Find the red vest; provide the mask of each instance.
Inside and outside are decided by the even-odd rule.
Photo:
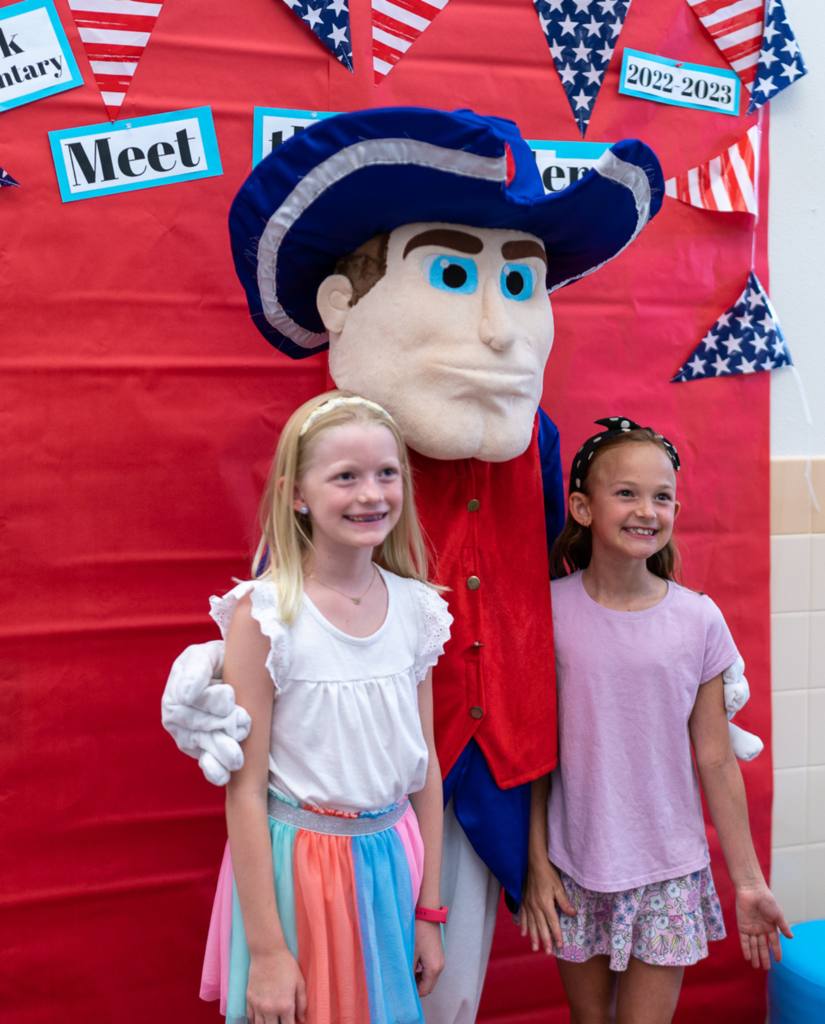
[[[557,731],[555,670],[549,578],[537,422],[531,443],[524,455],[504,463],[431,459],[410,451],[421,523],[436,553],[437,563],[431,567],[431,577],[451,589],[444,594],[455,620],[445,652],[434,670],[435,740],[444,776],[472,737],[477,741],[500,788],[509,788],[534,779],[553,769],[557,760]]]

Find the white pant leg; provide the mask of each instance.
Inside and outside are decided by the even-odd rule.
[[[475,852],[456,818],[451,799],[445,809],[441,887],[442,903],[450,908],[445,929],[445,967],[432,994],[421,999],[426,1024],[474,1024],[489,958],[501,890],[501,886]]]

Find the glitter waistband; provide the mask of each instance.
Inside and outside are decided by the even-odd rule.
[[[350,816],[306,809],[282,798],[270,791],[268,795],[268,815],[273,819],[309,832],[345,836],[374,834],[391,828],[403,817],[409,806],[409,801],[405,799],[385,811]]]

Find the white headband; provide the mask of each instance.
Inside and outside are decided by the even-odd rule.
[[[316,420],[337,408],[349,406],[359,406],[368,408],[380,414],[389,420],[393,419],[388,412],[375,402],[356,396],[350,397],[338,397],[330,399],[312,411],[302,425],[299,431],[299,438],[305,434]]]

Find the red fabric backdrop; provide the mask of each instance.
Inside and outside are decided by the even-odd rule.
[[[205,600],[246,570],[257,500],[279,429],[292,408],[327,384],[323,358],[293,363],[271,350],[253,327],[231,264],[225,221],[230,200],[250,169],[253,105],[340,110],[399,103],[472,108],[514,118],[527,138],[576,139],[577,131],[530,0],[453,0],[380,86],[372,85],[368,0],[351,0],[356,75],[341,68],[280,0],[167,0],[122,109],[124,118],[211,104],[224,168],[224,176],[61,205],[46,132],[104,121],[105,111],[65,0],[55,1],[87,85],[0,115],[0,161],[24,186],[0,193],[3,375],[0,558],[4,567],[2,683],[0,1002],[4,1024],[216,1022],[217,1008],[197,1001],[200,962],[225,831],[221,795],[159,727],[159,698],[169,665],[184,645],[215,637]],[[665,431],[682,452],[680,541],[687,585],[710,592],[725,613],[747,662],[753,697],[739,719],[769,742],[765,754],[744,769],[758,851],[768,870],[771,793],[768,614],[768,374],[671,386],[669,378],[712,322],[744,286],[751,255],[750,218],[702,212],[666,198],[663,211],[632,249],[604,270],[555,296],[556,341],[547,369],[544,405],[561,428],[565,465],[598,416],[620,412]],[[618,50],[594,108],[588,140],[638,136],[655,148],[669,177],[716,154],[743,134],[751,119],[667,107],[617,94]],[[568,1019],[553,962],[530,954],[503,913],[481,1009],[485,1022],[560,1022]],[[740,960],[735,937],[712,947],[710,958],[688,972],[677,1021],[763,1021],[763,980]],[[684,0],[635,0],[619,42],[695,63],[724,64]],[[733,925],[731,884],[711,834],[715,871],[729,926]],[[758,272],[766,285],[764,214],[757,249]]]

